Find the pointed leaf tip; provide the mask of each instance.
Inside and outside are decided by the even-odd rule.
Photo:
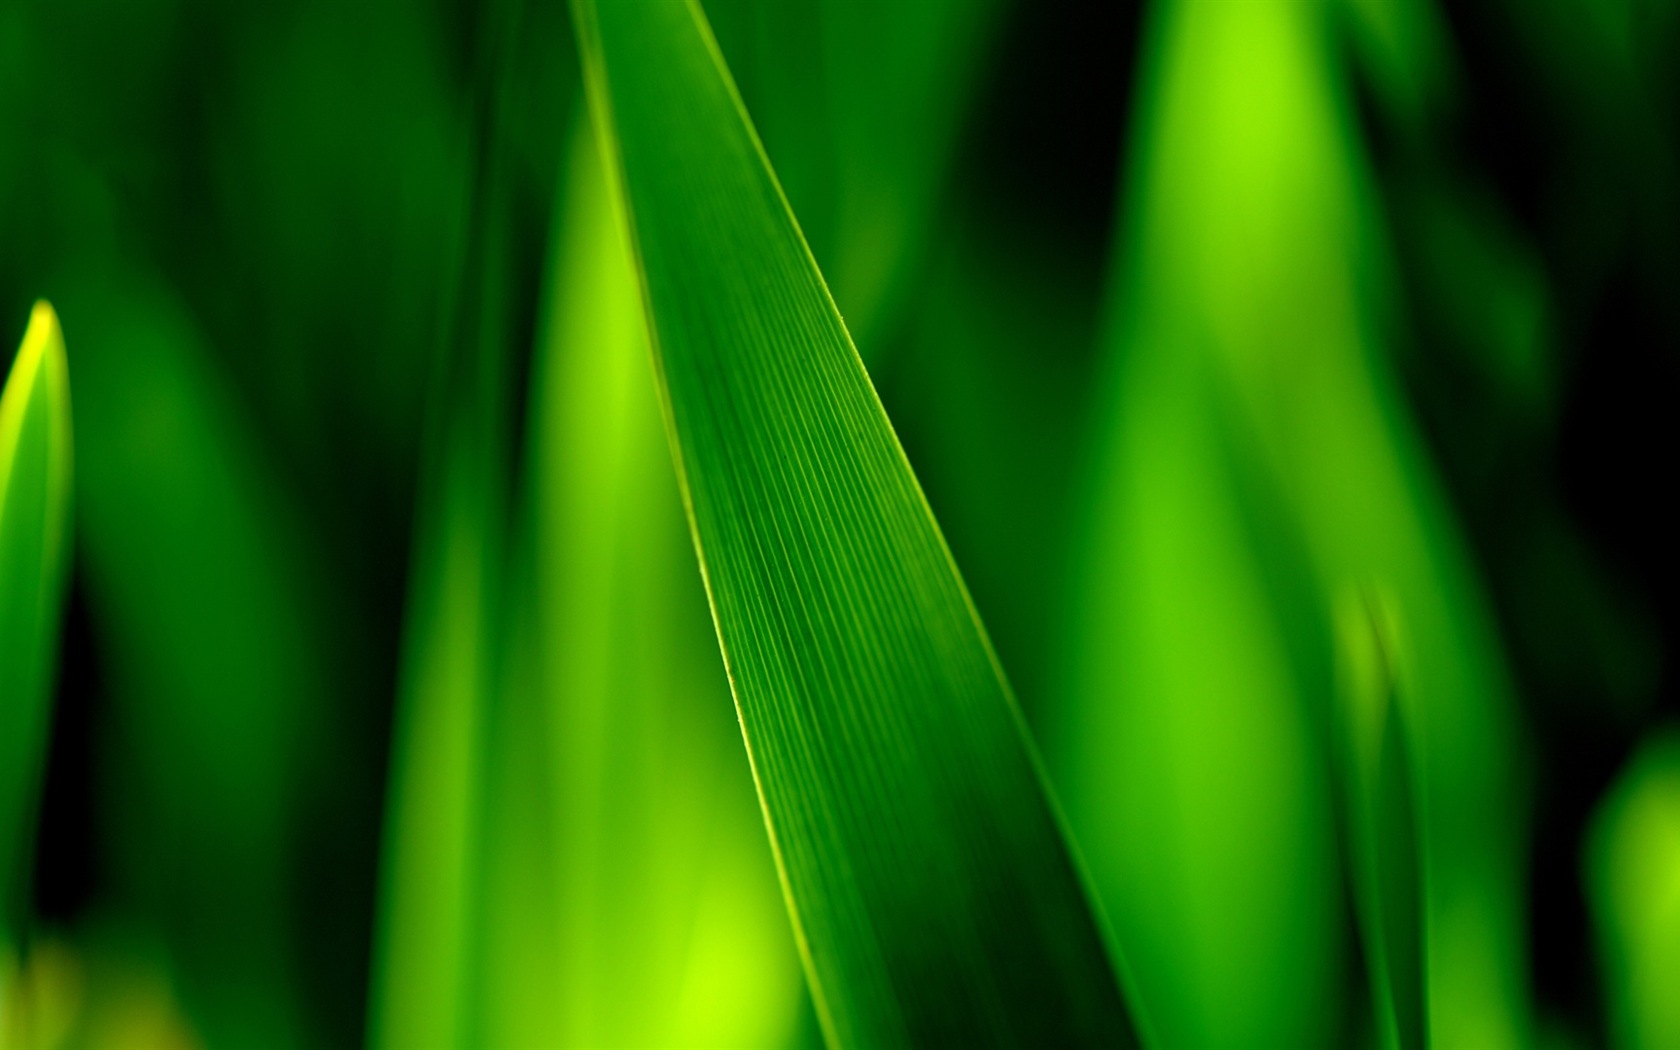
[[[23,340],[0,395],[0,949],[24,920],[30,841],[45,749],[59,617],[64,595],[70,456],[67,368],[58,320],[50,305],[40,301],[35,307]]]

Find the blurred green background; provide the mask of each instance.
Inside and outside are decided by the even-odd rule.
[[[1359,940],[1360,887],[1337,777],[1335,711],[1360,688],[1387,689],[1408,721],[1426,867],[1422,924],[1431,1030],[1437,1046],[1674,1047],[1680,1025],[1680,752],[1676,752],[1674,448],[1680,378],[1680,8],[1668,1],[1296,0],[1040,3],[1023,0],[704,0],[704,8],[754,124],[947,537],[1041,749],[1149,1030],[1160,1047],[1379,1045],[1381,1025]],[[670,466],[630,275],[585,112],[569,13],[560,3],[10,0],[0,5],[0,329],[9,355],[38,296],[62,317],[75,407],[76,555],[35,849],[28,977],[40,1005],[28,1046],[409,1046],[442,1029],[473,1045],[818,1045]],[[443,977],[410,962],[454,958]]]

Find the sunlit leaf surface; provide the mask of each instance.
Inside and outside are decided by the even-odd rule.
[[[819,1014],[835,1044],[1127,1042],[1131,1031],[1103,944],[1002,674],[911,471],[742,112],[697,6],[614,3],[576,5],[593,102],[614,167],[638,262],[669,427],[726,663]]]

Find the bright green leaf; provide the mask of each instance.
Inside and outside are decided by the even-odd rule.
[[[1336,894],[1325,721],[1331,672],[1331,602],[1346,589],[1380,581],[1407,630],[1409,687],[1400,693],[1415,773],[1430,1042],[1440,1046],[1517,1047],[1530,1042],[1522,870],[1526,833],[1518,770],[1517,709],[1492,618],[1388,353],[1399,294],[1330,3],[1204,3],[1170,0],[1157,6],[1149,29],[1122,212],[1101,472],[1094,480],[1075,676],[1077,707],[1064,730],[1069,811],[1137,978],[1141,1005],[1169,1045],[1319,1045],[1336,1038],[1341,907]]]
[[[1102,937],[1005,680],[931,513],[752,131],[696,5],[582,1],[575,6],[591,95],[635,247],[668,426],[725,661],[819,1015],[834,1045],[1123,1045],[1134,1038]]]
[[[1626,1050],[1653,1050],[1680,1045],[1680,905],[1680,733],[1671,728],[1644,742],[1591,821],[1585,858],[1585,885],[1595,924],[1613,1037],[1611,1045]]]
[[[522,4],[488,3],[477,12],[480,45],[475,92],[476,162],[456,300],[447,311],[448,335],[436,364],[417,502],[414,550],[394,722],[370,991],[368,1043],[375,1048],[472,1045],[474,967],[480,932],[489,718],[502,688],[511,535],[512,375],[520,358],[512,260],[514,177],[508,113],[514,70],[510,58],[522,27]]]

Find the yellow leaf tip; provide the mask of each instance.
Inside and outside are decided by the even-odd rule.
[[[14,455],[28,405],[37,397],[45,397],[52,413],[52,454],[61,464],[67,480],[70,454],[68,369],[64,344],[57,314],[48,301],[38,300],[34,305],[27,328],[15,359],[0,388],[0,461],[0,487],[3,491],[10,457]]]
[[[30,328],[34,329],[38,326],[50,326],[50,330],[56,332],[58,328],[58,317],[50,302],[45,299],[38,299],[33,305],[31,315]]]
[[[14,381],[27,384],[40,367],[43,360],[62,360],[64,352],[62,335],[57,314],[49,302],[43,299],[35,302],[25,334],[12,370]]]

